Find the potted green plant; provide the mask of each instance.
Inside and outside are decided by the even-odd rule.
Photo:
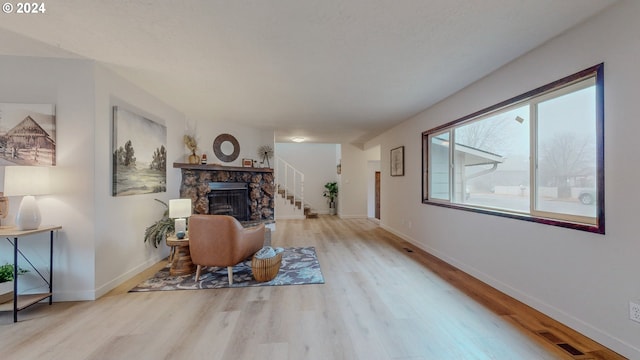
[[[165,206],[165,210],[161,219],[160,219],[153,224],[146,228],[144,236],[144,241],[149,242],[153,244],[153,246],[157,248],[159,244],[166,240],[167,235],[174,232],[174,222],[169,216],[169,208],[168,204],[158,199],[154,199]]]
[[[323,193],[323,196],[328,198],[329,202],[329,211],[331,215],[335,215],[336,213],[336,205],[335,201],[337,197],[338,191],[338,189],[337,182],[329,182],[324,185],[325,189]]]
[[[7,264],[3,265],[0,265],[0,303],[4,303],[13,300],[14,294],[14,266],[11,264]],[[29,271],[18,267],[18,276]]]

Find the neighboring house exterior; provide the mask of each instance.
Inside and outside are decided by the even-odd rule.
[[[472,179],[491,174],[498,169],[498,165],[504,163],[504,158],[499,155],[469,146],[456,143],[454,149],[454,159],[453,163],[455,168],[454,177],[455,185],[453,191],[453,199],[463,203],[468,196],[468,181]],[[433,161],[429,170],[433,174],[431,178],[431,192],[430,197],[438,199],[449,199],[450,194],[449,183],[449,169],[450,163],[449,140],[439,137],[433,137],[430,149],[433,153],[432,159]],[[482,167],[482,170],[470,171],[470,167]]]

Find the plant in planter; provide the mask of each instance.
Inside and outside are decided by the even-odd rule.
[[[328,198],[329,202],[329,208],[331,216],[336,214],[336,206],[335,199],[337,198],[338,190],[337,182],[329,182],[324,185],[325,189],[323,193],[323,196]]]
[[[13,295],[14,285],[14,266],[11,264],[0,265],[0,303],[2,303],[13,300],[14,294]],[[29,271],[25,269],[18,268],[18,276]]]
[[[169,216],[169,206],[164,202],[158,199],[154,199],[165,206],[165,210],[162,218],[157,221],[153,224],[146,228],[144,237],[144,241],[152,243],[156,249],[160,243],[166,240],[167,235],[174,232],[174,222]]]

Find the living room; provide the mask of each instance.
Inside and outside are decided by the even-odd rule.
[[[631,159],[639,123],[633,120],[640,74],[636,68],[640,50],[639,2],[622,0],[501,67],[497,66],[461,89],[357,146],[347,142],[341,144],[339,216],[346,218],[371,218],[368,206],[369,161],[373,161],[370,150],[379,148],[381,179],[381,206],[380,227],[627,357],[640,358],[640,324],[629,320],[629,302],[640,303],[640,284],[635,277],[640,271],[640,246],[635,225],[636,194],[634,181],[638,170],[625,166]],[[258,145],[276,145],[274,130],[255,127],[228,118],[187,118],[184,113],[135,84],[135,77],[127,78],[95,61],[72,54],[62,58],[60,50],[0,26],[0,44],[22,44],[29,52],[16,45],[0,55],[0,100],[6,103],[48,103],[56,105],[57,164],[52,169],[52,194],[38,199],[44,223],[61,225],[54,246],[55,302],[94,300],[168,256],[169,248],[155,249],[142,242],[143,229],[162,215],[163,209],[153,199],[167,200],[179,197],[180,170],[167,166],[166,193],[112,197],[111,151],[112,106],[127,107],[167,127],[168,163],[183,162],[187,153],[182,140],[187,124],[197,124],[199,141],[210,162],[217,162],[209,147],[219,133],[232,133],[241,145],[239,161],[226,165],[241,166],[241,158],[255,158]],[[602,234],[422,204],[423,145],[419,137],[426,131],[600,63],[604,63],[605,92],[606,234]],[[390,176],[391,150],[404,145],[404,176]],[[11,223],[20,199],[10,198],[10,216],[1,223]],[[5,246],[0,261],[9,261]]]

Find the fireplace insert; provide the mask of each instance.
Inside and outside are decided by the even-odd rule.
[[[211,190],[208,195],[209,205],[209,214],[218,215],[227,215],[235,217],[238,221],[245,221],[249,220],[249,208],[248,183],[227,182],[210,182],[209,186]]]

